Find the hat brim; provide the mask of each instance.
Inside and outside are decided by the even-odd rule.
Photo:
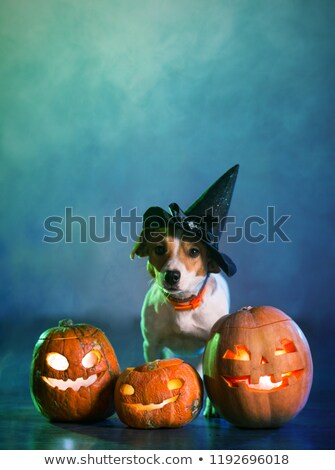
[[[177,227],[185,233],[199,236],[200,235],[192,230],[190,226],[185,230],[178,218],[186,219],[185,215],[176,203],[169,205],[170,213],[157,206],[150,207],[144,214],[144,221],[142,235],[147,231],[158,231],[162,228],[165,229],[169,227]],[[236,266],[229,256],[219,251],[217,243],[206,239],[206,234],[198,238],[208,249],[213,259],[227,276],[231,277],[235,274],[237,270]],[[154,222],[154,226],[150,225]],[[173,223],[173,219],[175,219]]]
[[[236,273],[237,269],[235,264],[228,255],[225,254],[220,252],[211,244],[205,240],[201,240],[202,243],[206,246],[209,251],[211,256],[215,260],[218,265],[225,273],[228,277],[232,276]]]

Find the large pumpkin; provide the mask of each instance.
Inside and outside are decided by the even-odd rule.
[[[115,403],[116,411],[120,419],[130,427],[147,429],[164,427],[171,428],[180,427],[188,423],[197,417],[202,407],[203,395],[202,380],[194,368],[180,359],[170,359],[158,360],[144,364],[135,368],[126,368],[119,377],[115,389]]]
[[[288,315],[273,307],[263,306],[254,308],[246,307],[217,321],[213,327],[204,352],[203,365],[205,386],[211,401],[220,414],[227,420],[236,425],[243,427],[277,427],[294,417],[304,406],[308,398],[312,382],[313,366],[309,347],[306,339],[299,327]]]
[[[105,419],[114,413],[114,407],[113,394],[116,381],[120,371],[118,361],[113,348],[103,332],[99,329],[93,326],[85,324],[75,324],[70,320],[59,321],[58,327],[50,328],[41,335],[34,348],[31,369],[31,394],[36,407],[40,412],[51,420],[68,421],[95,421]]]

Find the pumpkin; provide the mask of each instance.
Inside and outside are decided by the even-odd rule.
[[[45,416],[51,420],[64,421],[95,421],[104,419],[114,413],[113,395],[116,381],[120,371],[118,361],[113,348],[103,332],[96,327],[86,324],[73,324],[72,320],[62,320],[57,327],[51,328],[42,333],[34,348],[31,369],[31,377],[30,381],[31,395],[36,408]]]
[[[251,428],[268,428],[280,426],[298,414],[306,404],[312,384],[313,368],[311,355],[308,343],[300,328],[292,319],[279,309],[268,306],[245,307],[236,312],[220,318],[213,326],[203,355],[203,364],[205,388],[212,403],[221,416],[237,426]]]
[[[152,361],[134,368],[126,368],[119,377],[115,389],[115,403],[116,411],[121,421],[130,427],[146,429],[151,428],[177,428],[185,425],[197,417],[202,407],[203,397],[203,387],[201,378],[193,367],[178,358]]]

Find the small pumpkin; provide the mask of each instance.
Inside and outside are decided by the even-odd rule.
[[[226,420],[240,427],[259,428],[278,427],[291,419],[299,413],[305,405],[311,389],[313,374],[313,365],[308,343],[300,328],[292,319],[279,309],[268,306],[247,307],[219,319],[214,325],[205,348],[203,359],[204,381],[209,398],[216,409]]]
[[[201,378],[194,368],[179,358],[152,361],[134,368],[126,368],[119,377],[115,389],[115,403],[116,411],[121,421],[130,427],[146,429],[151,428],[177,428],[185,425],[197,417],[202,407],[203,399],[203,387]]]
[[[45,416],[51,420],[64,421],[96,421],[104,419],[114,414],[114,406],[113,395],[116,381],[120,371],[118,361],[112,346],[103,332],[96,327],[86,324],[73,324],[72,320],[62,320],[57,327],[51,328],[42,333],[34,348],[31,369],[30,387],[33,401],[37,409]]]

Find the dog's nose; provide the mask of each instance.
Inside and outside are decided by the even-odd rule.
[[[164,279],[168,284],[173,285],[177,284],[179,280],[181,275],[180,271],[176,270],[167,270],[164,275]]]

